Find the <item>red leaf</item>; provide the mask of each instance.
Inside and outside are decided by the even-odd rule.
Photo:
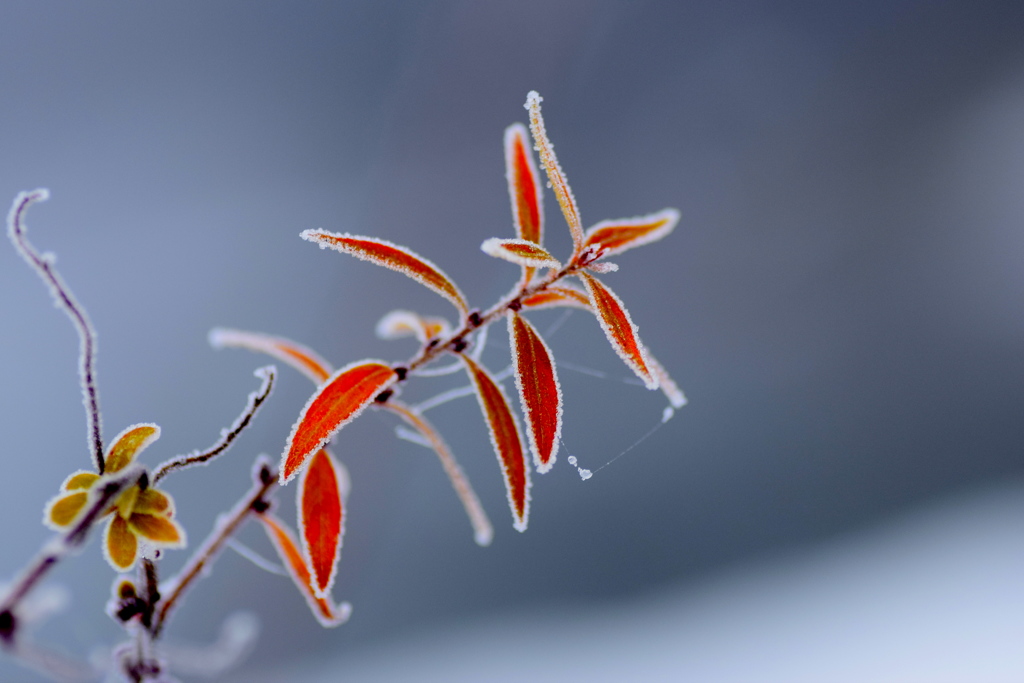
[[[493,446],[503,472],[509,501],[514,520],[514,528],[524,532],[528,524],[530,479],[521,435],[508,401],[500,387],[483,368],[466,355],[461,355],[476,389],[478,399],[488,425]]]
[[[560,167],[552,145],[547,136],[540,108],[542,99],[536,91],[531,91],[527,96],[526,106],[530,117],[530,127],[541,162],[545,169],[552,189],[558,201],[571,232],[575,249],[579,249],[583,243],[584,235],[578,209],[570,187]]]
[[[521,303],[524,308],[535,309],[558,307],[569,307],[580,308],[588,311],[592,310],[589,297],[586,293],[566,285],[549,286],[542,290],[522,298]]]
[[[298,523],[304,554],[312,571],[311,589],[317,597],[324,597],[328,594],[336,574],[344,530],[343,504],[337,464],[326,449],[321,449],[312,457],[309,465],[300,477],[298,500]]]
[[[363,360],[349,365],[337,371],[324,382],[308,401],[288,438],[283,456],[280,475],[282,484],[290,480],[311,455],[324,446],[334,433],[361,413],[364,408],[382,391],[397,379],[395,371],[381,361]]]
[[[252,351],[265,353],[289,365],[306,375],[316,384],[323,382],[333,371],[330,364],[309,348],[288,339],[259,333],[223,328],[215,328],[209,332],[209,343],[215,348],[244,348]]]
[[[549,471],[554,464],[559,444],[558,440],[562,422],[562,396],[552,355],[547,345],[528,321],[514,312],[510,312],[508,318],[510,343],[516,383],[526,421],[530,445],[536,468],[541,474]]]
[[[509,239],[491,238],[482,242],[481,249],[488,255],[506,260],[526,267],[561,268],[561,263],[540,246],[530,241],[519,239]]]
[[[318,243],[323,248],[330,248],[402,273],[426,286],[449,300],[464,314],[468,312],[469,308],[464,296],[454,283],[433,263],[408,249],[380,239],[370,237],[339,234],[315,230],[306,230],[301,233],[301,238]]]
[[[517,237],[538,244],[542,244],[543,226],[543,211],[542,192],[537,169],[527,143],[528,135],[524,125],[517,123],[508,127],[505,132],[505,153],[506,173]]]
[[[600,324],[615,351],[646,385],[648,389],[656,389],[658,385],[657,378],[651,374],[647,366],[644,348],[640,340],[637,329],[621,301],[612,291],[595,278],[584,272],[576,272],[587,288],[591,303]]]
[[[656,241],[667,235],[673,230],[679,219],[679,211],[670,208],[648,215],[629,219],[607,220],[594,225],[586,233],[585,246],[594,248],[598,252],[597,259],[621,253],[629,249]]]
[[[446,443],[433,426],[420,414],[398,401],[390,400],[383,407],[396,413],[425,438],[440,459],[442,465],[466,512],[474,531],[474,538],[477,544],[483,546],[489,545],[493,538],[493,528],[476,494],[461,468],[458,464]]]
[[[347,622],[351,612],[351,607],[347,602],[336,606],[329,598],[315,596],[311,587],[311,575],[292,534],[280,520],[268,513],[256,515],[262,523],[271,541],[286,567],[290,575],[307,601],[315,617],[324,627],[334,627]]]

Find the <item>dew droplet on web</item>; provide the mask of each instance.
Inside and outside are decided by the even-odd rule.
[[[586,480],[590,478],[593,474],[591,470],[582,468],[578,466],[578,461],[576,456],[570,455],[567,459],[568,463],[576,468],[582,480]]]

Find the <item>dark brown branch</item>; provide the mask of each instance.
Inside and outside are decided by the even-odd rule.
[[[271,393],[275,378],[276,368],[272,366],[266,366],[257,369],[254,374],[263,380],[261,387],[249,395],[246,407],[230,428],[223,431],[220,439],[209,448],[204,451],[197,451],[174,458],[160,465],[156,470],[153,476],[154,485],[166,475],[175,470],[204,463],[225,452],[244,429],[248,426],[255,414]]]
[[[32,191],[20,193],[15,200],[8,217],[8,234],[20,255],[32,266],[48,285],[55,300],[69,316],[80,338],[80,358],[79,365],[80,379],[87,419],[88,441],[96,469],[102,475],[104,471],[104,451],[98,389],[96,382],[95,364],[96,350],[96,333],[84,309],[76,300],[68,287],[53,267],[55,257],[51,254],[39,254],[25,236],[24,214],[31,204],[48,199],[49,193],[44,188]]]

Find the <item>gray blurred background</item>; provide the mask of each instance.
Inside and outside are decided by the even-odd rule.
[[[322,631],[288,580],[261,571],[229,550],[169,626],[169,641],[200,644],[214,639],[225,615],[247,608],[263,623],[258,649],[235,675],[240,681],[296,663],[363,661],[361,681],[393,659],[391,644],[423,634],[458,637],[480,622],[549,629],[554,614],[581,629],[604,610],[638,610],[734,573],[887,528],[890,551],[913,553],[908,516],[940,505],[955,528],[957,501],[999,499],[1006,504],[984,507],[1005,522],[1024,510],[1024,356],[1024,5],[1019,2],[604,2],[592,1],[79,3],[6,0],[0,10],[0,201],[43,185],[53,198],[29,213],[30,236],[40,249],[57,252],[59,268],[100,330],[99,376],[106,437],[140,420],[159,422],[164,435],[143,457],[150,464],[213,442],[258,384],[251,371],[268,361],[244,351],[212,351],[205,336],[214,325],[259,330],[300,339],[339,366],[363,357],[406,359],[413,345],[376,340],[372,326],[394,307],[450,316],[450,304],[402,276],[305,243],[296,236],[307,227],[370,234],[409,246],[444,268],[479,307],[491,303],[513,283],[517,271],[480,253],[480,241],[512,234],[500,140],[532,88],[545,96],[545,119],[587,224],[676,206],[683,218],[669,239],[617,258],[622,270],[604,279],[627,302],[644,338],[692,402],[644,442],[584,483],[564,456],[596,471],[658,423],[665,399],[634,384],[591,318],[576,312],[549,340],[557,357],[607,376],[561,371],[567,410],[559,465],[534,482],[529,532],[513,532],[498,469],[475,403],[468,398],[431,412],[475,485],[498,531],[491,548],[478,548],[450,486],[430,451],[395,438],[389,416],[367,413],[335,441],[354,481],[336,598],[355,605],[349,625]],[[0,249],[0,415],[5,436],[0,494],[0,577],[12,576],[49,536],[39,522],[43,505],[71,470],[89,467],[72,327],[10,247]],[[276,392],[254,425],[223,460],[167,479],[194,547],[247,486],[251,462],[259,452],[276,456],[312,385],[284,368]],[[69,609],[38,635],[77,656],[118,643],[121,631],[101,612],[113,579],[96,540],[52,577],[73,592]],[[1004,593],[970,614],[1020,647],[1024,624],[1000,611],[1021,602],[1022,587],[1009,578]],[[566,254],[569,238],[550,192],[546,197],[550,249]],[[1024,553],[997,555],[998,576],[1024,578]],[[489,642],[497,658],[532,652],[504,633]],[[484,359],[494,370],[505,366],[504,333],[496,330]],[[820,608],[844,591],[839,581],[801,599]],[[698,680],[760,680],[708,664]],[[409,398],[425,398],[452,383],[423,380],[409,386]],[[0,656],[0,680],[36,680]],[[926,610],[902,632],[956,617]],[[633,648],[627,619],[612,638],[625,657]],[[261,554],[271,552],[258,527],[241,537]],[[280,495],[282,515],[293,519],[294,486]],[[942,585],[956,593],[992,579],[984,578]],[[188,554],[172,550],[163,566],[170,573]],[[857,629],[830,646],[856,648]],[[451,672],[446,679],[487,680],[481,673]],[[431,666],[412,657],[407,663],[424,679]],[[857,551],[838,564],[857,574]]]

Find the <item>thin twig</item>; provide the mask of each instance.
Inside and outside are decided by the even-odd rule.
[[[266,498],[267,493],[277,484],[278,474],[265,458],[260,458],[256,464],[255,483],[248,493],[223,517],[216,523],[212,532],[192,556],[176,577],[169,581],[166,588],[167,597],[161,599],[154,611],[155,615],[150,632],[154,640],[158,638],[172,610],[193,581],[200,577],[227,541],[246,519],[250,513],[263,512],[269,504]]]
[[[258,410],[271,393],[276,374],[276,368],[272,366],[266,366],[257,369],[254,374],[263,380],[259,389],[255,392],[249,394],[246,407],[229,429],[223,431],[220,439],[209,448],[204,451],[194,451],[188,454],[176,457],[160,465],[156,470],[153,476],[154,485],[167,474],[174,470],[204,463],[226,451],[238,436],[248,425]]]
[[[23,217],[28,207],[37,202],[47,200],[50,192],[41,188],[33,191],[20,193],[15,200],[8,217],[8,234],[17,251],[37,272],[47,284],[56,302],[69,316],[80,338],[80,360],[79,365],[80,379],[87,419],[88,441],[97,471],[104,474],[104,451],[98,389],[96,382],[95,361],[97,342],[97,336],[85,310],[76,300],[68,287],[53,267],[56,258],[51,253],[39,254],[27,239]]]

